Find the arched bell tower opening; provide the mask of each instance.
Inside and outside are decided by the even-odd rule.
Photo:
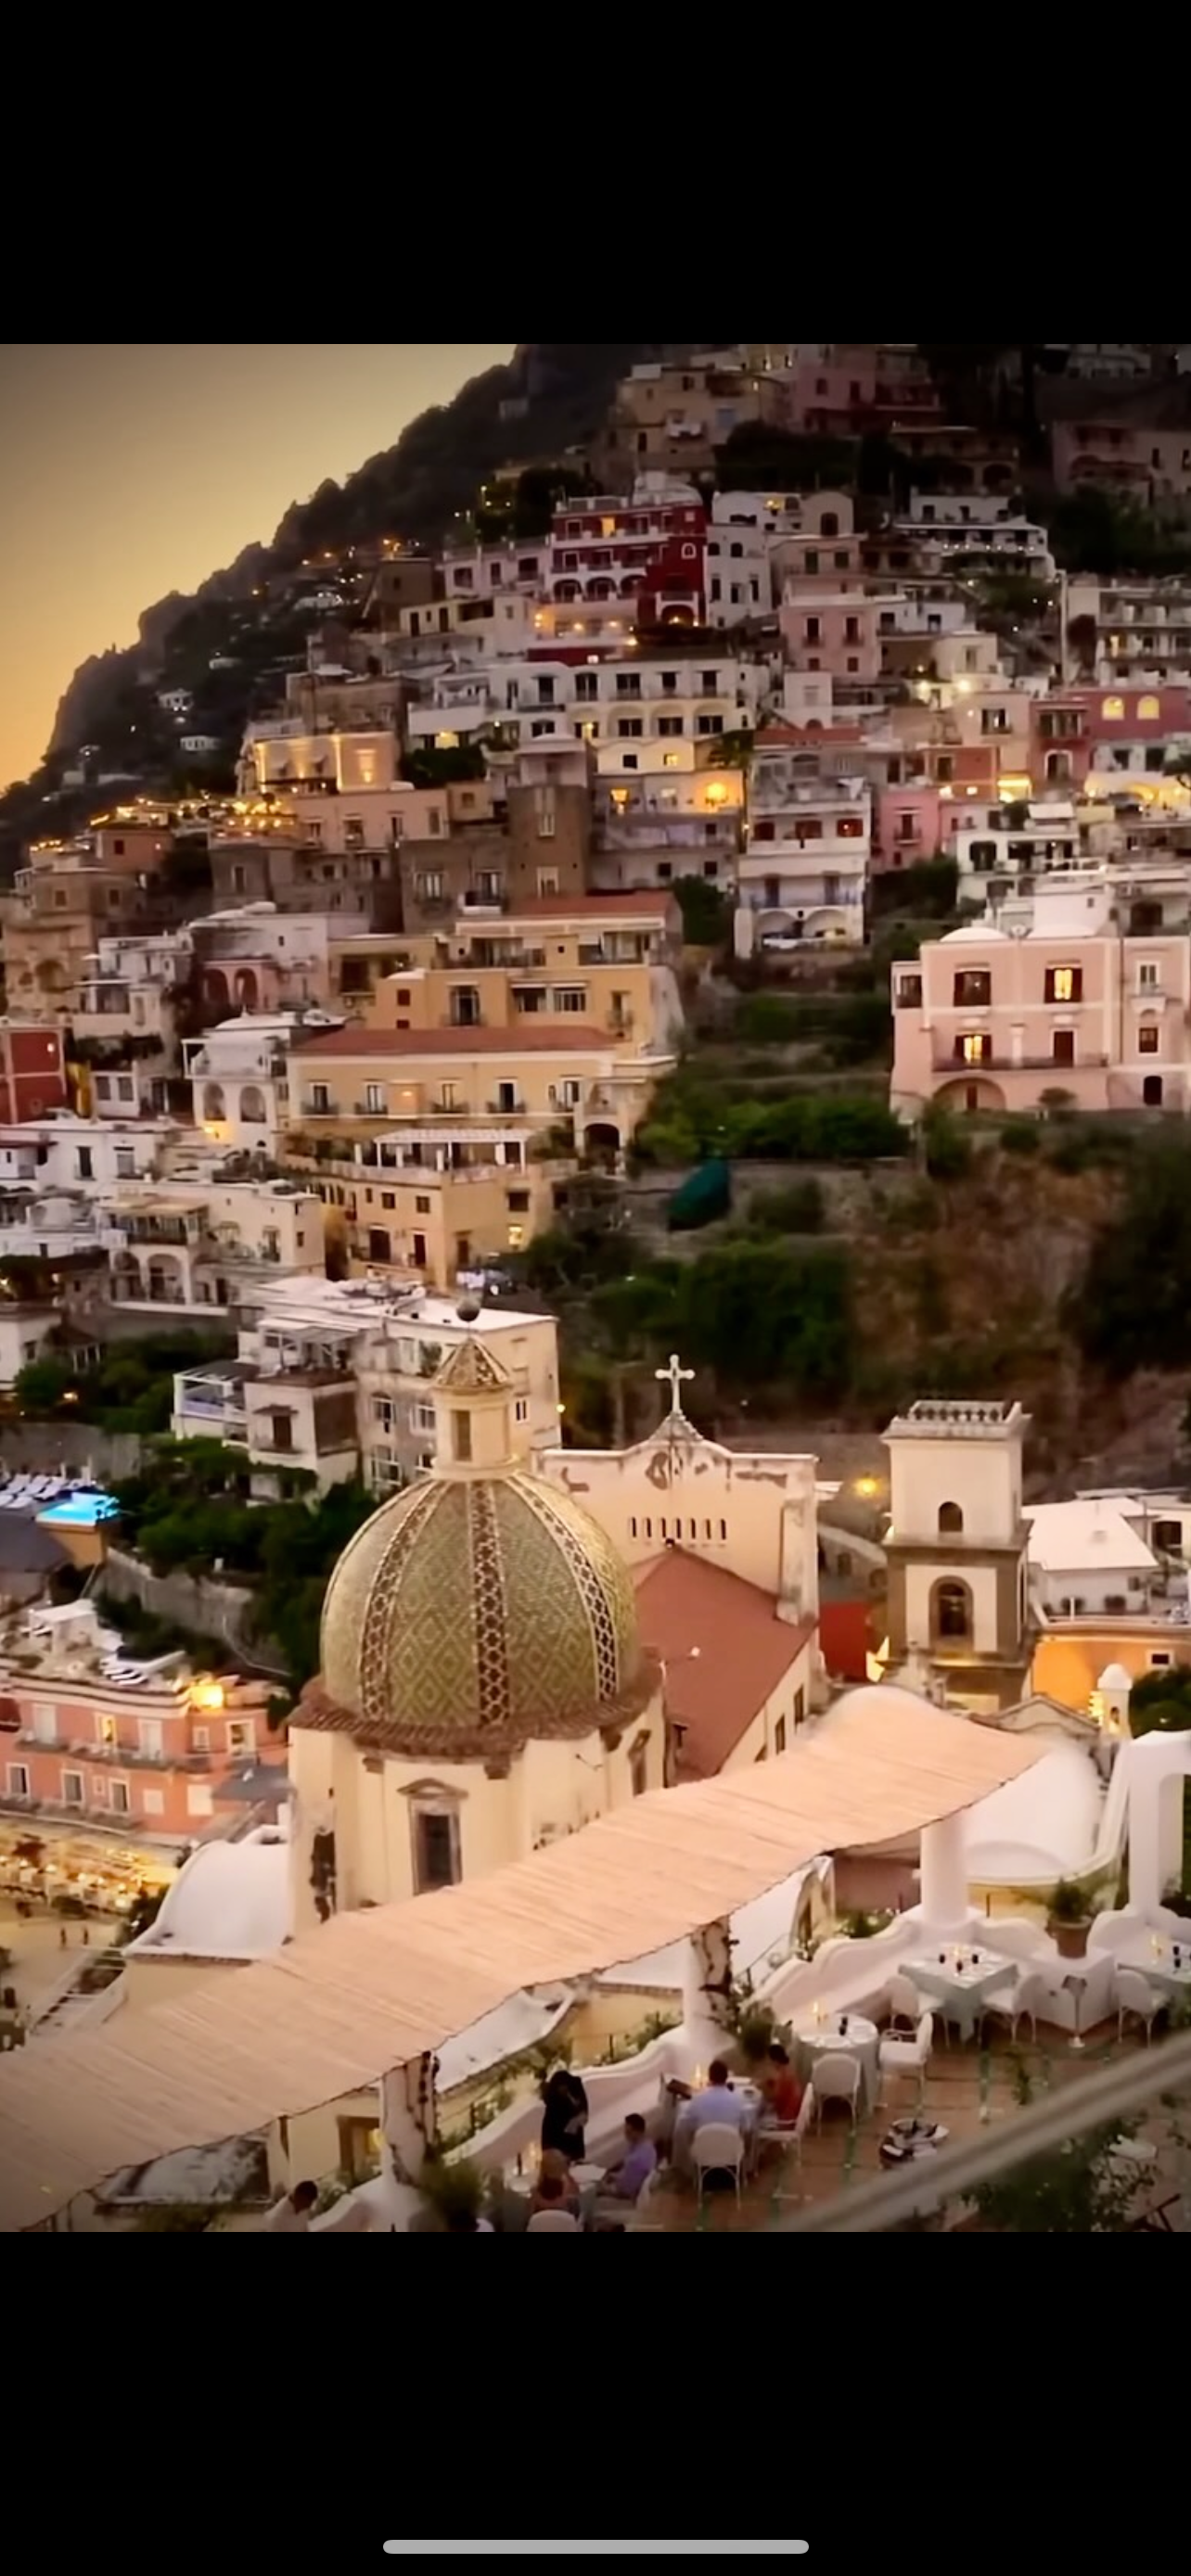
[[[894,1670],[912,1656],[921,1656],[950,1699],[983,1715],[1014,1705],[1025,1695],[1034,1641],[1030,1622],[1027,1559],[1028,1529],[1022,1513],[1022,1462],[1028,1418],[1016,1403],[927,1401],[914,1403],[884,1434],[890,1457],[890,1527],[887,1544],[889,1666]]]

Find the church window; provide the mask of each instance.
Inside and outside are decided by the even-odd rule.
[[[647,1517],[644,1522],[644,1535],[647,1540],[652,1539],[652,1519]]]
[[[459,1820],[456,1808],[444,1803],[414,1803],[412,1815],[415,1893],[424,1893],[458,1883],[462,1875]]]
[[[472,1459],[472,1434],[471,1417],[467,1411],[452,1415],[452,1435],[453,1455],[456,1463],[470,1463]]]
[[[726,1543],[728,1534],[726,1521],[721,1519],[719,1525],[719,1535],[721,1543]]]
[[[784,1753],[786,1746],[786,1720],[784,1715],[780,1715],[776,1720],[774,1734],[774,1750],[777,1755]]]
[[[629,1757],[631,1787],[633,1796],[642,1795],[647,1790],[648,1738],[643,1736],[631,1747]]]
[[[638,1522],[636,1516],[630,1516],[629,1529],[631,1538],[635,1540],[638,1535]]]
[[[934,1587],[932,1595],[932,1627],[935,1638],[941,1642],[970,1640],[972,1631],[972,1617],[971,1596],[967,1585],[957,1581],[942,1581]]]
[[[704,1533],[706,1542],[711,1542],[713,1535],[713,1527],[710,1519],[706,1519],[704,1523]]]
[[[964,1524],[962,1508],[954,1501],[945,1501],[939,1506],[937,1527],[940,1534],[962,1534]]]

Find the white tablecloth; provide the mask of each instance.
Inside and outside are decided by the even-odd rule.
[[[1016,1970],[1016,1962],[981,1950],[977,1958],[925,1957],[905,1963],[904,1972],[923,1994],[926,2009],[934,2004],[948,2019],[957,2023],[966,2036],[972,2034],[980,2018],[982,2007],[993,1993],[1012,1984]]]
[[[809,2081],[817,2061],[828,2055],[844,2055],[854,2059],[861,2068],[859,2107],[867,2113],[876,2104],[879,2087],[879,2033],[875,2024],[864,2016],[849,2014],[832,2016],[824,2022],[808,2025],[794,2032],[800,2076]],[[846,2018],[847,2029],[842,2031],[841,2024]]]

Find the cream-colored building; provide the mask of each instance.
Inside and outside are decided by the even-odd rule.
[[[526,1470],[514,1451],[511,1380],[479,1340],[469,1337],[449,1356],[434,1382],[438,1462],[428,1476],[379,1510],[351,1542],[332,1577],[324,1607],[321,1678],[304,1695],[292,1720],[290,1760],[294,1795],[295,1929],[307,1928],[335,1911],[400,1899],[518,1859],[665,1779],[666,1753],[661,1674],[641,1645],[632,1581],[604,1532],[576,1503]]]
[[[450,933],[422,935],[405,944],[410,961],[377,985],[368,1020],[294,1045],[291,1058],[288,1160],[297,1169],[314,1172],[353,1266],[402,1270],[447,1289],[461,1273],[522,1247],[554,1219],[555,1188],[582,1155],[612,1160],[623,1153],[662,1075],[672,1068],[682,1015],[675,970],[680,939],[678,908],[666,894],[543,901],[457,921]]]
[[[1021,1702],[1032,1652],[1027,1526],[1022,1507],[1023,1445],[1029,1419],[1016,1402],[916,1401],[884,1434],[890,1457],[890,1526],[887,1534],[888,1632],[885,1660],[892,1671],[919,1657],[956,1705],[988,1716]]]
[[[201,1309],[237,1305],[263,1271],[322,1274],[324,1266],[323,1210],[316,1193],[287,1181],[237,1182],[195,1176],[117,1192],[104,1206],[104,1217],[119,1243],[112,1257],[112,1300],[121,1306]]]

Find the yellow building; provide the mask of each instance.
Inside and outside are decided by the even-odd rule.
[[[438,1465],[371,1518],[346,1550],[331,1579],[323,1614],[321,1679],[306,1691],[291,1723],[295,1931],[362,1904],[393,1901],[501,1867],[665,1780],[665,1728],[660,1667],[641,1647],[632,1579],[608,1537],[579,1505],[529,1472],[514,1453],[509,1375],[481,1341],[459,1343],[434,1380]]]
[[[367,1019],[294,1045],[291,1055],[290,1163],[317,1172],[327,1207],[338,1212],[351,1266],[405,1269],[444,1289],[463,1271],[520,1248],[553,1220],[556,1187],[581,1155],[616,1160],[647,1110],[655,1084],[672,1066],[682,1015],[676,975],[681,919],[671,897],[641,893],[620,898],[545,899],[512,913],[456,920],[451,932],[420,934],[402,943],[407,961],[376,984]]]

